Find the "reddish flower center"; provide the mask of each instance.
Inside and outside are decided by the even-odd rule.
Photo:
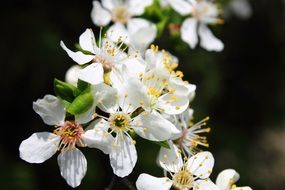
[[[65,123],[61,126],[54,130],[54,134],[55,134],[61,137],[61,141],[58,148],[62,151],[66,148],[69,149],[74,149],[76,144],[83,146],[84,146],[84,144],[81,139],[81,135],[85,132],[84,131],[82,127],[78,122],[74,121],[65,121]]]

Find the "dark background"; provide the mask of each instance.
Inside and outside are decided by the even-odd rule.
[[[211,177],[214,181],[217,173],[226,168],[234,168],[242,175],[238,185],[250,185],[253,189],[264,190],[285,190],[285,184],[285,82],[285,2],[281,0],[252,0],[253,15],[249,19],[243,20],[233,17],[227,20],[224,25],[214,29],[216,34],[225,44],[225,50],[221,53],[207,52],[200,48],[181,52],[171,46],[166,37],[158,41],[164,47],[180,58],[180,69],[185,73],[185,78],[198,86],[196,96],[192,105],[195,110],[195,117],[197,121],[209,115],[211,119],[209,125],[212,129],[209,140],[211,145],[209,149],[214,154],[216,161],[215,168]],[[90,19],[90,13],[92,6],[92,1],[67,0],[63,1],[47,0],[29,0],[23,1],[18,0],[1,3],[0,13],[1,25],[1,66],[0,70],[1,78],[1,108],[0,169],[0,189],[23,190],[65,189],[69,188],[60,175],[55,156],[42,164],[29,164],[19,158],[18,145],[25,139],[35,132],[50,130],[32,109],[32,102],[46,94],[53,94],[53,78],[64,79],[65,71],[74,63],[59,46],[59,40],[65,41],[70,48],[78,39],[79,35],[87,28],[95,28]],[[81,185],[78,189],[104,189],[112,179],[112,172],[107,155],[95,149],[89,150],[83,149],[88,161],[88,172]],[[162,176],[162,172],[155,164],[156,155],[159,147],[149,143],[137,142],[138,162],[133,173],[129,176],[129,180],[134,182],[140,173],[145,172],[157,176]],[[122,180],[116,180],[114,189],[126,189]]]

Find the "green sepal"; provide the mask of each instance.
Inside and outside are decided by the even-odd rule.
[[[132,129],[128,131],[128,134],[133,138],[131,139],[135,139],[137,136],[137,135],[133,129]]]
[[[170,145],[169,145],[168,141],[164,140],[166,141],[150,141],[160,146],[165,148],[170,149]]]
[[[54,81],[54,89],[56,96],[60,97],[63,100],[67,100],[65,101],[72,102],[74,99],[77,91],[78,91],[76,87],[68,83],[62,81],[55,78]]]
[[[79,44],[75,44],[76,49],[87,55],[93,55],[95,54],[87,50],[82,49],[80,45]]]
[[[78,115],[83,113],[87,111],[92,105],[94,100],[93,99],[93,98],[90,87],[89,87],[74,99],[72,103],[71,103],[67,109],[67,113],[68,112],[74,115]]]

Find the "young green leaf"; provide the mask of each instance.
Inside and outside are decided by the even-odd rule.
[[[87,89],[90,85],[90,84],[86,82],[79,79],[78,78],[77,86],[78,90],[83,91]]]
[[[165,148],[170,149],[170,145],[169,145],[168,141],[150,141],[160,146]]]
[[[74,115],[82,114],[83,113],[89,109],[92,106],[93,102],[93,97],[89,87],[86,90],[76,97],[67,109],[68,112]]]
[[[77,91],[77,89],[76,87],[72,85],[62,81],[55,78],[54,81],[54,90],[56,95],[62,99],[68,101],[68,102],[72,102],[74,100],[75,96],[75,91]]]

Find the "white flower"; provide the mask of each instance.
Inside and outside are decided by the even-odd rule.
[[[158,111],[162,113],[174,114],[178,114],[184,111],[188,107],[189,101],[187,98],[179,96],[174,94],[170,91],[164,92],[165,88],[167,84],[167,75],[162,71],[164,70],[155,69],[148,72],[143,75],[142,81],[135,78],[131,78],[128,84],[127,92],[129,97],[132,102],[132,105],[140,105],[146,112]],[[136,91],[132,93],[133,89],[137,89]]]
[[[47,132],[41,132],[35,133],[21,143],[19,149],[21,158],[30,163],[41,163],[47,160],[59,150],[61,151],[57,158],[60,171],[62,176],[71,187],[76,187],[80,184],[82,179],[85,175],[87,170],[87,162],[85,157],[82,153],[76,146],[86,146],[99,148],[105,153],[109,153],[110,138],[106,136],[102,139],[103,130],[98,131],[97,133],[85,132],[80,123],[76,121],[65,121],[65,109],[61,101],[57,98],[51,95],[47,95],[43,98],[33,103],[33,108],[41,117],[46,124],[55,126],[56,127],[53,133]]]
[[[175,144],[182,150],[184,154],[189,155],[194,155],[198,152],[200,152],[200,146],[207,147],[209,147],[206,136],[202,136],[203,133],[209,133],[211,129],[210,127],[205,127],[206,123],[209,119],[209,116],[204,119],[194,124],[192,121],[193,114],[193,110],[191,108],[187,108],[183,113],[176,115],[168,115],[164,114],[163,116],[174,124],[180,132],[181,133],[173,135],[171,139],[174,140]]]
[[[182,76],[183,78],[183,74],[180,70],[175,70],[178,66],[178,59],[174,56],[169,53],[169,52],[162,50],[163,51],[158,51],[158,46],[156,46],[152,45],[151,48],[146,51],[145,55],[145,59],[147,67],[151,70],[153,68],[162,69],[169,73],[168,84],[166,88],[167,88],[174,93],[173,94],[178,96],[182,96],[190,101],[194,98],[195,95],[196,85],[190,84],[186,81],[183,81]]]
[[[153,111],[157,111],[161,113],[174,114],[179,114],[186,110],[189,104],[190,100],[194,97],[195,93],[196,86],[182,80],[183,74],[181,71],[174,71],[178,64],[175,58],[174,58],[168,53],[164,51],[158,51],[158,47],[152,46],[151,49],[147,50],[145,56],[145,71],[141,70],[139,77],[133,77],[127,78],[127,85],[126,83],[125,93],[127,93],[129,98],[132,105],[139,107],[141,106],[145,111],[149,112]],[[138,89],[135,91],[132,89]]]
[[[178,132],[174,125],[165,119],[161,117],[157,112],[148,113],[147,112],[137,113],[133,112],[138,108],[133,106],[129,103],[129,99],[125,96],[122,101],[118,98],[118,105],[120,105],[117,110],[109,111],[109,118],[103,116],[97,115],[102,118],[97,124],[109,128],[110,134],[114,133],[115,136],[112,141],[112,147],[110,150],[110,162],[114,172],[117,176],[124,177],[131,173],[136,163],[137,159],[137,154],[135,146],[135,142],[129,134],[130,131],[133,131],[137,134],[143,138],[154,141],[161,141],[169,139],[173,134]],[[137,116],[133,116],[134,114],[138,114]]]
[[[80,35],[79,42],[80,47],[84,52],[79,51],[75,52],[68,49],[62,41],[61,42],[62,47],[72,59],[80,65],[83,65],[87,63],[91,62],[91,64],[82,69],[77,72],[78,78],[93,85],[99,84],[104,82],[104,72],[106,73],[110,72],[110,75],[121,75],[120,71],[120,67],[122,67],[122,64],[130,64],[136,68],[142,68],[141,64],[137,58],[137,52],[134,56],[128,55],[120,49],[124,42],[122,37],[117,38],[117,44],[113,43],[112,41],[107,38],[102,38],[100,33],[98,47],[96,43],[95,37],[91,29],[87,29],[84,33]]]
[[[251,188],[247,186],[245,187],[237,187],[235,184],[236,180],[237,182],[240,176],[235,170],[231,169],[226,169],[219,173],[216,180],[216,184],[219,188],[221,190],[252,190]]]
[[[140,18],[135,18],[133,17],[138,16],[143,15],[145,7],[151,5],[153,0],[129,0],[123,1],[101,0],[102,4],[98,1],[94,0],[93,3],[93,8],[91,12],[91,17],[95,25],[100,26],[105,26],[111,22],[115,23],[108,29],[108,36],[113,40],[117,40],[119,36],[126,36],[128,37],[125,43],[133,45],[136,49],[140,51],[144,51],[147,46],[155,39],[156,35],[156,28],[154,24],[144,19]]]
[[[184,16],[190,14],[194,17],[186,18],[182,24],[181,29],[181,36],[182,40],[189,44],[190,48],[195,48],[198,42],[198,36],[199,34],[201,48],[202,47],[209,51],[222,51],[224,47],[223,43],[215,37],[207,26],[207,24],[212,24],[223,23],[223,21],[218,18],[219,12],[217,6],[213,2],[206,0],[201,0],[197,1],[191,0],[168,0],[169,4],[179,13]]]
[[[174,147],[167,152],[166,152],[164,156],[160,162],[162,167],[169,173],[170,177],[157,178],[147,174],[141,174],[138,179],[136,183],[138,190],[150,190],[154,189],[167,190],[173,186],[179,190],[186,190],[191,189],[198,190],[202,189],[209,190],[219,190],[217,186],[209,179],[214,163],[214,158],[210,152],[201,152],[190,158],[184,163],[181,156]]]

